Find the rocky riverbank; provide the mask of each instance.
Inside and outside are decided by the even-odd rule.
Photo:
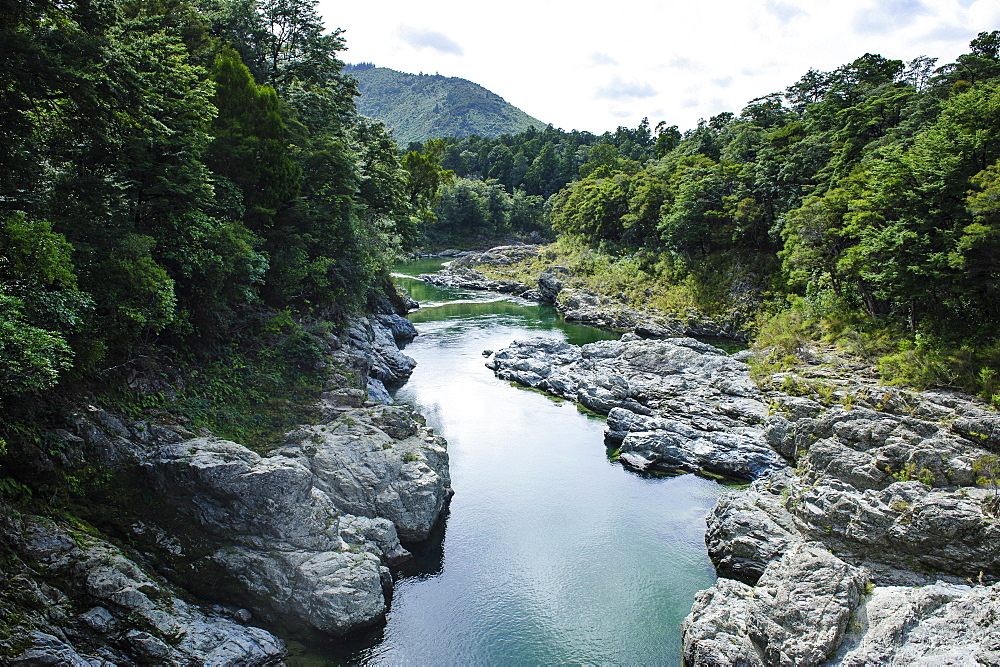
[[[176,423],[131,422],[93,405],[82,408],[65,428],[53,431],[60,460],[51,460],[39,450],[37,466],[52,466],[68,461],[100,461],[109,481],[109,502],[100,532],[72,515],[42,517],[23,507],[3,506],[0,542],[4,622],[2,648],[13,664],[170,664],[255,665],[279,664],[285,653],[284,642],[255,623],[285,634],[338,636],[377,622],[384,616],[392,579],[389,568],[410,556],[400,542],[425,540],[451,494],[446,446],[411,409],[393,405],[385,387],[406,379],[415,364],[394,343],[416,335],[411,324],[397,315],[387,314],[354,320],[339,337],[328,338],[329,381],[318,405],[319,421],[287,432],[284,445],[263,455],[201,429],[197,434]]]
[[[548,338],[519,341],[491,355],[486,363],[499,377],[572,400],[591,410],[607,416],[606,440],[619,450],[619,461],[631,468],[641,470],[659,469],[675,472],[703,472],[750,480],[788,466],[785,460],[762,440],[762,426],[769,412],[762,393],[750,379],[747,364],[717,348],[690,338],[646,340],[627,333],[618,341],[602,341],[580,347]]]
[[[711,589],[700,594],[683,626],[685,657],[694,664],[819,664],[998,664],[1000,642],[1000,587],[990,585],[1000,574],[1000,530],[996,527],[997,504],[994,490],[982,486],[996,486],[995,453],[1000,446],[1000,417],[967,398],[943,392],[908,393],[876,385],[858,388],[857,403],[849,409],[798,396],[766,421],[762,439],[796,466],[756,481],[747,491],[725,494],[708,517],[707,547],[722,579]]]
[[[1000,508],[995,489],[999,473],[994,452],[1000,451],[1000,417],[972,399],[945,392],[908,392],[878,385],[858,364],[818,354],[815,363],[761,379],[762,391],[749,377],[749,351],[732,355],[690,338],[646,340],[627,334],[621,340],[577,346],[545,339],[518,341],[490,356],[486,364],[500,377],[574,401],[607,417],[607,444],[620,449],[619,460],[632,469],[711,473],[755,481],[748,489],[726,492],[708,516],[707,548],[720,577],[716,585],[698,595],[682,630],[685,659],[692,664],[908,664],[912,663],[997,664],[1000,659],[1000,585],[991,585],[1000,575],[1000,532],[995,521]]]
[[[599,294],[591,290],[569,285],[572,281],[569,271],[564,267],[548,265],[528,282],[504,278],[494,278],[487,275],[497,269],[539,259],[543,246],[529,245],[498,246],[482,253],[462,253],[440,272],[421,275],[420,279],[438,286],[499,292],[554,305],[568,322],[576,322],[632,333],[649,338],[688,337],[715,337],[746,341],[746,333],[735,323],[707,317],[694,311],[667,315],[629,307],[619,299]]]

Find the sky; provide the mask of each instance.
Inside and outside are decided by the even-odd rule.
[[[644,117],[686,130],[722,111],[738,112],[752,99],[783,90],[812,68],[828,72],[868,52],[906,61],[922,55],[938,58],[938,65],[954,61],[979,32],[1000,29],[1000,0],[618,0],[503,0],[491,3],[450,0],[375,0],[371,2],[318,1],[328,29],[343,28],[348,49],[340,56],[347,63],[368,62],[409,73],[436,73],[468,79],[485,87],[539,120],[565,130],[586,130],[599,134],[622,125],[635,128]]]

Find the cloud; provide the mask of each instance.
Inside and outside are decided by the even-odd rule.
[[[619,64],[617,60],[603,52],[593,52],[590,57],[590,64],[600,66],[609,65],[617,65]]]
[[[659,93],[647,83],[635,80],[627,81],[616,75],[604,86],[597,89],[595,96],[614,100],[650,98],[655,96]]]
[[[465,52],[459,44],[442,33],[436,31],[408,26],[400,25],[397,30],[398,37],[415,49],[421,49],[430,48],[441,53],[462,56]]]
[[[874,5],[867,9],[863,9],[856,13],[853,22],[854,29],[860,33],[884,33],[896,28],[908,26],[919,16],[931,12],[920,0],[878,0]]]
[[[806,12],[797,6],[787,3],[774,0],[768,0],[765,4],[765,9],[783,23],[787,23],[800,16],[807,16]]]
[[[670,67],[689,71],[697,71],[701,69],[699,65],[691,59],[684,57],[677,57],[668,62]]]
[[[955,25],[943,25],[934,29],[925,36],[926,41],[970,41],[976,37],[977,31],[966,27]]]
[[[723,88],[727,88],[731,86],[733,82],[733,76],[725,76],[721,77],[714,78],[710,81],[715,85]]]

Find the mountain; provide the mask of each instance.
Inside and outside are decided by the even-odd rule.
[[[511,105],[498,95],[475,83],[461,78],[424,74],[410,74],[368,64],[347,65],[345,71],[358,81],[360,96],[357,101],[359,111],[363,116],[381,121],[393,132],[396,140],[402,147],[412,141],[424,141],[431,138],[477,135],[495,138],[504,134],[515,134],[531,128],[544,129],[546,124]]]

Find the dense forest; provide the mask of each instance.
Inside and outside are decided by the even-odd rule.
[[[996,337],[1000,207],[1000,32],[982,33],[954,64],[919,56],[908,63],[867,54],[829,73],[811,70],[785,90],[755,99],[739,114],[722,113],[685,132],[662,123],[595,134],[549,128],[493,137],[438,138],[400,149],[382,125],[362,118],[353,102],[358,89],[336,54],[345,47],[339,31],[325,32],[313,0],[3,1],[0,25],[4,51],[0,168],[0,399],[10,412],[55,386],[132,372],[168,357],[180,364],[213,356],[228,361],[281,352],[305,369],[315,358],[309,325],[361,309],[386,286],[389,262],[417,245],[553,238],[598,255],[652,285],[684,286],[703,310],[731,308],[785,318],[781,326],[835,335],[846,331],[881,355],[883,372],[910,382],[968,386],[991,398],[997,391],[1000,345]]]
[[[484,216],[454,216],[456,196],[501,187],[512,196],[545,198],[544,219],[560,236],[561,246],[587,249],[590,264],[637,286],[687,292],[672,301],[718,312],[735,309],[756,319],[746,323],[794,340],[820,336],[853,344],[856,349],[877,359],[884,378],[921,385],[962,386],[999,402],[1000,340],[997,336],[1000,259],[1000,31],[981,33],[955,62],[942,65],[925,55],[906,62],[868,53],[831,72],[811,70],[784,90],[752,100],[739,114],[722,113],[683,133],[661,123],[651,131],[648,122],[601,136],[553,129],[494,139],[448,139],[433,148],[443,166],[463,178],[445,188],[437,209],[440,225],[483,225]]]
[[[433,225],[422,225],[423,241],[430,246],[455,245],[481,245],[485,242],[515,239],[531,241],[553,240],[546,201],[568,184],[601,168],[638,171],[644,163],[666,154],[682,137],[676,126],[667,127],[662,122],[651,132],[647,119],[635,129],[622,127],[602,135],[577,131],[568,132],[549,126],[541,131],[531,128],[517,135],[452,137],[410,143],[409,160],[419,154],[423,159],[433,161],[446,175],[433,206]]]
[[[149,372],[167,374],[159,365],[219,362],[228,368],[219,390],[236,395],[259,383],[264,397],[272,387],[266,369],[249,379],[235,370],[274,361],[309,368],[317,354],[307,323],[339,320],[385,289],[388,263],[415,241],[422,203],[432,200],[402,167],[396,145],[381,125],[363,119],[354,108],[355,86],[336,54],[345,46],[339,31],[326,32],[312,0],[65,0],[4,0],[0,9],[0,39],[3,61],[0,91],[0,312],[0,396],[5,412],[2,438],[15,435],[17,414],[54,386]]]

